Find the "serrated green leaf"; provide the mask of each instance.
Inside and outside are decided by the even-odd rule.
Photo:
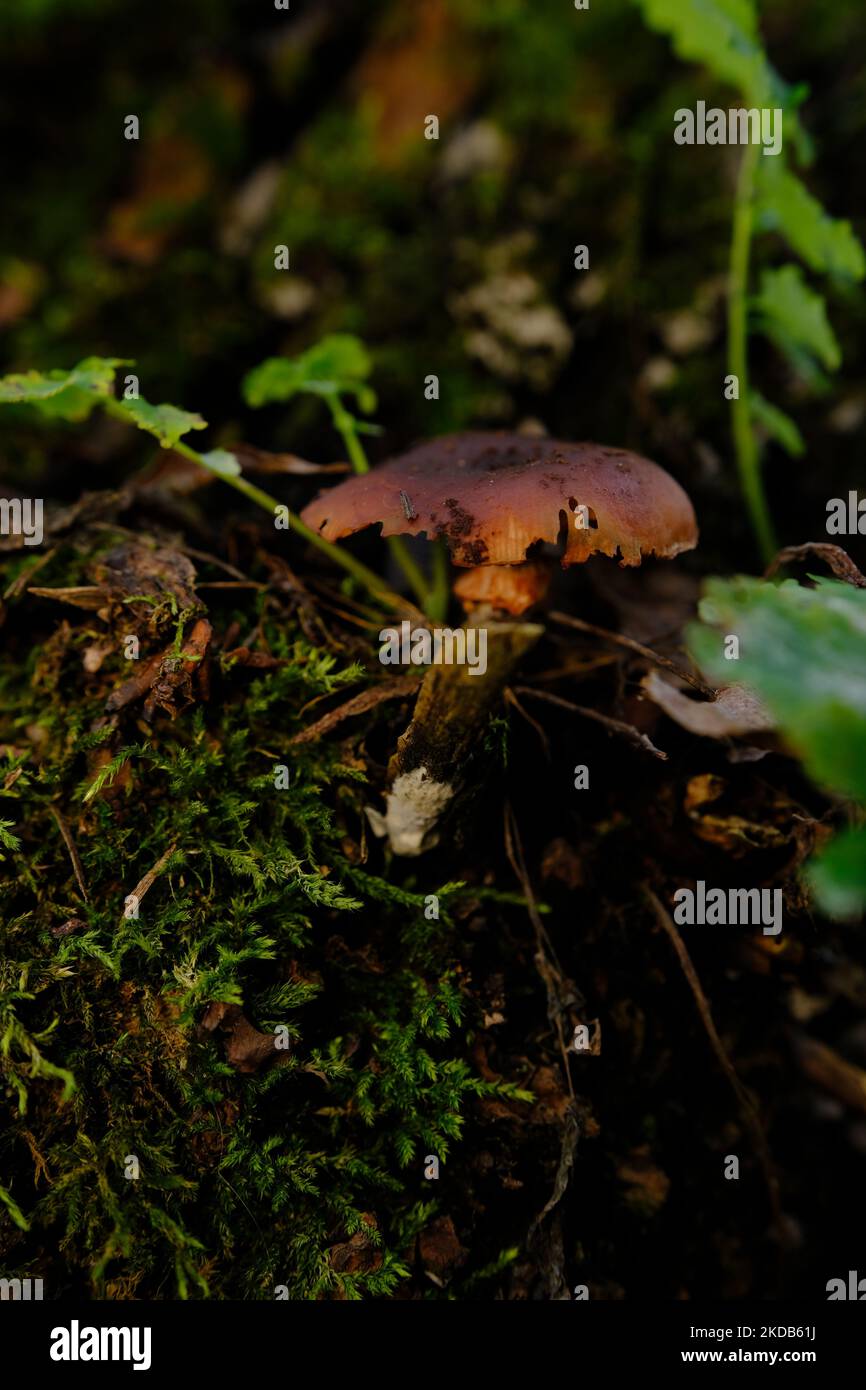
[[[767,61],[758,32],[758,18],[754,0],[636,0],[649,26],[669,35],[675,52],[683,60],[701,63],[723,81],[732,85],[754,102],[761,104],[771,100],[785,106],[789,90]]]
[[[760,291],[751,304],[757,315],[757,326],[797,367],[802,364],[804,355],[813,357],[829,370],[837,369],[841,361],[841,351],[828,320],[824,299],[807,285],[799,266],[787,265],[779,269],[763,271]]]
[[[861,280],[866,272],[866,253],[848,221],[831,217],[797,176],[778,159],[762,159],[757,167],[755,213],[756,225],[759,230],[778,232],[812,270],[825,273],[835,277]]]
[[[861,917],[866,911],[866,826],[842,832],[818,855],[811,861],[808,870],[808,877],[817,901],[824,912],[830,917],[849,920]]]
[[[324,396],[354,395],[363,411],[369,412],[375,408],[376,398],[371,388],[365,384],[372,370],[372,363],[364,344],[351,335],[329,335],[296,358],[269,358],[246,375],[243,384],[244,399],[253,407],[284,401],[303,391]]]
[[[792,456],[801,456],[805,451],[805,443],[795,422],[787,414],[767,400],[757,391],[752,390],[749,397],[751,414],[754,420],[764,428],[766,432]]]
[[[92,357],[83,360],[70,370],[34,371],[18,374],[12,374],[0,379],[0,403],[32,405],[47,417],[78,421],[86,419],[99,400],[110,395],[112,391],[116,368],[127,364],[121,359],[107,359]]]
[[[700,665],[718,679],[731,682],[732,663],[724,658],[720,633],[738,635],[740,656],[736,666],[737,679],[755,691],[773,714],[815,781],[866,803],[866,592],[834,580],[818,579],[813,590],[791,581],[776,585],[749,578],[709,580],[699,613],[706,627],[693,626],[688,636]]]
[[[156,437],[163,448],[170,448],[177,444],[182,436],[192,430],[199,430],[207,427],[207,423],[200,415],[185,411],[169,404],[155,406],[142,398],[116,401],[114,414],[124,413],[134,425]]]
[[[818,783],[866,804],[866,592],[834,580],[817,579],[813,590],[790,581],[777,585],[747,577],[730,580],[710,579],[699,612],[705,626],[693,625],[687,637],[701,667],[720,681],[730,682],[732,663],[724,658],[723,636],[735,633],[739,639],[738,680],[756,692],[773,714],[788,743],[799,754],[809,775]],[[831,916],[854,917],[866,909],[866,831],[862,828],[839,835],[810,865],[809,874],[819,905]]]

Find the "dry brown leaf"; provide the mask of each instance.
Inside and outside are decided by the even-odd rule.
[[[680,726],[699,736],[719,739],[771,731],[774,727],[773,719],[761,702],[754,694],[741,685],[730,685],[719,690],[714,700],[693,699],[655,670],[651,670],[640,682],[645,694]]]
[[[226,1048],[226,1060],[241,1074],[253,1074],[262,1067],[286,1055],[276,1047],[277,1038],[275,1034],[264,1033],[255,1028],[238,1005],[213,1002],[207,1005],[199,1027],[208,1032],[220,1031],[224,1036]]]
[[[245,443],[238,443],[230,446],[230,450],[246,472],[266,474],[282,474],[302,476],[313,476],[325,474],[344,474],[352,471],[348,462],[338,462],[323,464],[311,462],[290,453],[270,452]]]
[[[95,586],[75,586],[59,588],[48,588],[33,586],[28,588],[27,592],[35,596],[69,604],[88,611],[98,611],[108,603],[109,596],[105,589]]]
[[[436,1277],[434,1282],[444,1282],[453,1271],[465,1262],[468,1253],[461,1245],[453,1222],[450,1216],[444,1216],[435,1220],[419,1234],[418,1249],[420,1258],[426,1273]]]
[[[142,594],[154,599],[172,599],[179,610],[195,610],[201,607],[194,590],[196,575],[195,567],[185,554],[170,548],[153,548],[130,541],[117,546],[94,567],[93,578],[120,601]]]

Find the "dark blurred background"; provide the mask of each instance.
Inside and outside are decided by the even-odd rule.
[[[0,86],[3,107],[0,308],[3,371],[70,365],[90,353],[135,358],[144,396],[201,411],[214,425],[213,440],[240,438],[325,459],[341,454],[320,405],[308,399],[247,418],[238,387],[243,373],[268,354],[298,352],[325,332],[356,332],[373,350],[382,436],[371,445],[375,457],[423,436],[463,427],[540,422],[551,433],[636,447],[669,467],[693,493],[704,530],[700,569],[755,568],[756,558],[736,486],[722,382],[725,371],[724,294],[737,149],[678,148],[672,139],[673,110],[701,99],[737,102],[700,69],[680,62],[627,0],[574,12],[565,0],[292,1],[288,13],[263,0],[5,0],[0,13]],[[828,209],[866,234],[866,190],[861,151],[866,132],[866,17],[861,0],[764,0],[763,33],[770,58],[785,78],[811,87],[803,118],[818,151],[806,182]],[[797,419],[809,451],[793,464],[772,445],[765,466],[771,505],[783,542],[825,538],[826,500],[857,484],[866,434],[862,293],[824,286],[844,365],[825,390],[805,387],[760,338],[752,341],[754,384]],[[14,409],[0,419],[0,471],[5,482],[38,479],[51,496],[109,484],[140,459],[144,443],[111,421],[45,430]],[[785,258],[781,244],[766,234],[755,241],[756,269]],[[290,247],[291,272],[274,272],[273,248]],[[589,245],[590,271],[574,270],[573,247]],[[123,139],[127,114],[140,117],[140,141]],[[427,114],[440,118],[439,142],[422,138]],[[440,400],[424,400],[424,377],[440,377]]]

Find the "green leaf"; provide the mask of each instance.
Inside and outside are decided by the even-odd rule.
[[[737,634],[740,642],[736,678],[756,692],[774,715],[788,743],[799,754],[809,775],[818,783],[866,804],[866,591],[829,579],[817,579],[813,590],[789,581],[776,585],[750,578],[709,580],[699,612],[705,626],[693,625],[688,638],[699,665],[721,682],[730,683],[732,663],[723,656],[723,635]],[[809,866],[808,875],[819,904],[829,916],[854,917],[866,910],[866,827],[840,834]]]
[[[800,457],[805,451],[805,443],[795,422],[783,411],[768,401],[757,391],[751,390],[749,400],[752,418],[763,427],[767,434],[783,447],[790,455]]]
[[[823,911],[830,917],[850,920],[860,918],[866,911],[866,827],[860,827],[840,833],[828,847],[811,861],[808,871],[808,877],[816,899]]]
[[[216,449],[200,455],[202,463],[211,471],[222,476],[239,476],[242,470],[238,461],[234,454],[224,449]]]
[[[112,412],[116,415],[126,415],[131,423],[155,436],[163,448],[173,448],[182,436],[192,430],[199,430],[207,427],[207,423],[200,415],[185,411],[169,404],[154,406],[142,398],[116,401]]]
[[[841,363],[841,351],[828,320],[824,299],[808,286],[799,267],[795,265],[787,265],[779,269],[763,271],[760,292],[751,303],[757,314],[757,326],[791,361],[796,368],[808,371],[809,359],[816,359],[828,370],[836,370]]]
[[[674,50],[681,59],[701,63],[721,80],[733,86],[755,103],[763,104],[771,100],[782,107],[789,103],[790,91],[768,63],[759,37],[757,11],[754,0],[636,0],[649,27],[669,35]]]
[[[812,270],[840,278],[861,280],[866,272],[866,253],[853,231],[850,222],[830,216],[797,176],[778,159],[765,157],[759,161],[756,176],[755,220],[758,230],[778,232]]]
[[[731,580],[710,579],[699,611],[705,627],[694,626],[689,635],[698,662],[716,678],[729,684],[734,668],[737,679],[754,690],[773,713],[785,735],[815,781],[866,804],[866,591],[830,579],[818,579],[813,590],[789,581],[777,585],[742,577]],[[710,628],[739,636],[740,657],[735,668],[723,655],[722,636]]]
[[[12,374],[0,379],[0,403],[32,405],[47,417],[78,421],[86,419],[99,400],[112,394],[116,367],[127,364],[121,359],[107,359],[91,357],[83,360],[70,370],[35,371],[19,374]]]
[[[243,384],[244,398],[251,407],[258,407],[274,402],[284,402],[302,391],[328,397],[353,394],[362,410],[369,412],[375,409],[376,397],[371,388],[365,384],[372,370],[372,361],[363,343],[352,335],[329,335],[296,358],[269,358],[246,375]]]

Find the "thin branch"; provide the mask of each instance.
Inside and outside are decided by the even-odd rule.
[[[422,681],[422,676],[411,673],[390,680],[364,690],[340,706],[330,711],[317,721],[292,737],[289,741],[292,745],[310,742],[320,737],[344,720],[366,711],[387,700],[415,693]]]
[[[715,698],[717,691],[691,673],[681,668],[671,660],[627,636],[610,631],[581,619],[559,612],[552,612],[548,615],[551,620],[591,634],[634,652],[671,672],[709,698]]]
[[[551,760],[551,754],[550,743],[542,726],[529,713],[518,700],[516,695],[510,687],[506,687],[503,693],[505,703],[514,707],[528,724],[532,727],[538,736],[548,762]]]
[[[70,857],[78,885],[85,903],[89,901],[84,879],[81,861],[75,844],[67,823],[59,811],[51,804],[49,809],[58,826]]]
[[[765,578],[771,578],[781,566],[797,561],[805,561],[809,556],[814,554],[825,562],[836,577],[858,588],[866,588],[866,578],[843,549],[831,543],[808,542],[800,545],[786,547],[779,551],[775,558],[765,571]]]
[[[151,870],[146,873],[133,890],[129,897],[133,897],[140,903],[168,862],[178,846],[174,842],[163,854]]]
[[[517,694],[535,697],[558,707],[598,722],[610,732],[624,737],[635,746],[639,747],[660,760],[667,760],[668,755],[654,745],[648,737],[633,726],[603,714],[593,709],[577,705],[570,701],[547,692],[530,687],[519,686],[514,688]]]

